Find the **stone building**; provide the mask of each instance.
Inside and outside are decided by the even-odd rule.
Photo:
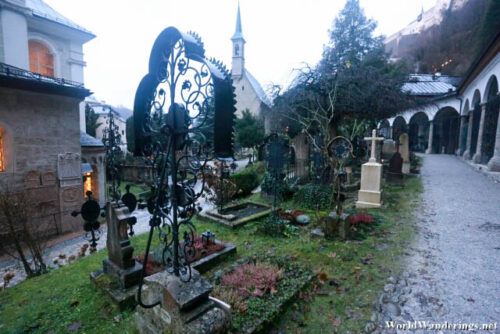
[[[409,81],[404,87],[414,95],[422,96],[428,94],[427,103],[421,107],[403,111],[395,117],[380,122],[380,131],[387,137],[398,138],[398,134],[408,131],[410,138],[410,146],[427,153],[434,153],[455,154],[492,171],[500,172],[500,119],[499,115],[500,101],[498,82],[500,75],[500,32],[495,37],[472,64],[465,76],[457,83],[456,78],[440,78],[435,75],[419,75],[418,78],[428,77],[428,80]]]
[[[270,127],[269,120],[265,119],[266,112],[270,109],[271,103],[262,87],[256,79],[248,70],[245,66],[245,40],[242,31],[240,8],[238,3],[238,8],[236,20],[236,26],[235,31],[232,37],[232,68],[231,72],[233,81],[233,86],[235,87],[237,116],[241,116],[242,111],[247,109],[255,116],[265,121],[266,133]]]
[[[70,214],[74,209],[79,209],[85,196],[81,173],[104,173],[98,158],[93,166],[92,156],[87,156],[87,137],[80,132],[85,130],[85,118],[82,100],[91,93],[83,86],[83,69],[84,65],[82,45],[95,37],[92,33],[61,15],[40,0],[0,0],[0,184],[14,192],[25,190],[40,219],[49,225],[55,234],[81,229],[81,218],[73,218]],[[96,189],[96,185],[90,182],[86,189]],[[96,150],[98,146],[92,146],[91,150]],[[95,179],[104,180],[95,175]],[[103,190],[96,192],[102,195]]]
[[[120,139],[121,143],[120,147],[124,155],[127,151],[127,144],[126,125],[126,121],[116,109],[116,108],[104,102],[99,102],[96,98],[90,97],[86,99],[85,103],[89,105],[94,111],[97,116],[98,116],[97,121],[98,126],[96,128],[96,138],[102,140],[104,136],[104,131],[108,124],[109,113],[110,109],[113,114],[114,122],[118,127],[121,138]]]

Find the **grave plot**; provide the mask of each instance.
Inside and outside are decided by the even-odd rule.
[[[216,209],[200,213],[201,216],[211,221],[233,228],[241,226],[249,222],[268,216],[272,211],[271,207],[267,205],[250,201],[245,202],[229,206],[220,211]]]
[[[215,239],[215,234],[209,231],[200,234],[194,234],[194,246],[186,257],[188,262],[192,268],[196,270],[201,274],[205,273],[219,263],[222,262],[236,253],[236,247],[234,244],[222,242]],[[146,266],[146,277],[163,270],[166,268],[164,260],[166,252],[164,248],[158,247],[153,250],[148,258],[148,263]],[[135,259],[144,265],[144,254],[141,254]],[[183,250],[184,245],[181,241],[180,246]]]
[[[200,216],[217,223],[233,228],[241,226],[249,222],[268,216],[271,212],[271,207],[267,205],[247,200],[234,204],[226,204],[231,200],[245,194],[249,194],[253,188],[257,187],[260,184],[253,182],[252,172],[256,174],[256,170],[252,170],[256,165],[251,166],[239,173],[230,175],[231,168],[226,162],[215,162],[214,167],[209,169],[204,175],[205,181],[205,198],[214,204],[214,208],[199,213]],[[242,175],[248,170],[250,174]]]
[[[212,296],[229,304],[232,310],[232,333],[256,333],[264,330],[284,311],[284,307],[294,300],[298,294],[312,279],[313,275],[311,271],[289,258],[267,257],[253,257],[238,260],[230,266],[215,273],[210,280],[213,287]]]

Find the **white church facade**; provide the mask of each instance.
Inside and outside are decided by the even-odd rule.
[[[238,6],[235,31],[231,39],[232,43],[232,72],[233,86],[235,87],[236,101],[237,117],[240,117],[243,111],[247,109],[255,116],[265,121],[266,112],[271,108],[271,102],[260,84],[257,80],[248,70],[245,66],[245,44],[246,42],[243,36],[242,29],[240,9],[239,4]],[[268,129],[268,124],[266,124],[266,129]]]

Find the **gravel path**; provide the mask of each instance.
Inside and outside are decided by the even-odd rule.
[[[366,331],[370,333],[408,333],[408,331],[387,329],[386,321],[394,321],[394,324],[410,324],[417,328],[410,333],[421,333],[472,332],[463,329],[453,331],[453,325],[474,324],[496,324],[496,329],[478,332],[500,333],[500,184],[492,181],[455,157],[447,155],[425,155],[422,176],[424,188],[422,205],[418,214],[418,231],[413,244],[408,251],[407,268],[402,277],[391,277],[378,301],[371,321],[382,325],[382,329],[375,329],[374,324],[368,324]],[[417,321],[427,321],[426,325],[436,323],[447,326],[436,330],[419,330],[423,324]]]

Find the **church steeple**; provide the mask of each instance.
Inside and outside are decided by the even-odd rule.
[[[238,7],[237,12],[235,33],[233,35],[231,39],[233,44],[232,69],[232,75],[233,79],[238,80],[243,76],[244,72],[244,47],[245,41],[243,37],[242,30],[241,18],[240,9],[240,5],[238,1]]]

